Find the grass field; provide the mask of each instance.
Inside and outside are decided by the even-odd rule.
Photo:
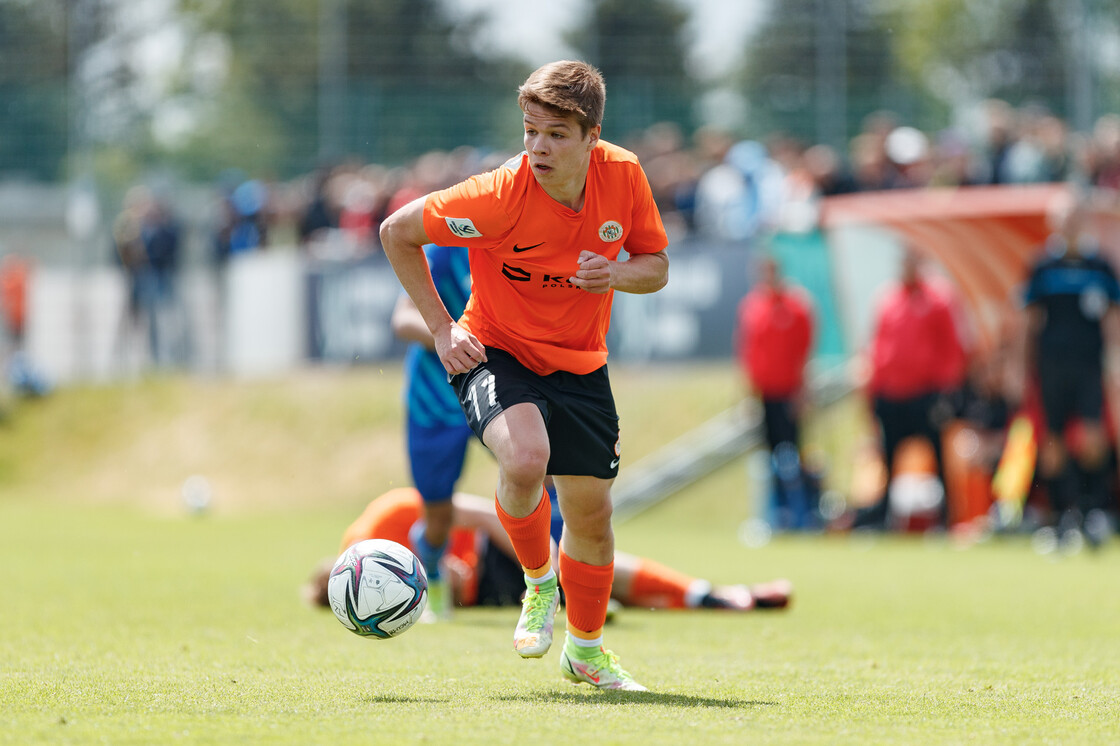
[[[219,744],[576,743],[592,735],[597,743],[851,743],[1102,744],[1120,740],[1120,546],[1062,559],[1034,555],[1025,539],[1001,539],[962,549],[941,538],[783,537],[761,549],[747,549],[736,540],[747,506],[741,463],[726,468],[618,528],[618,545],[721,582],[790,577],[798,592],[789,612],[746,614],[625,610],[607,632],[608,643],[651,693],[594,692],[559,679],[556,650],[540,661],[522,661],[510,649],[516,610],[465,610],[447,624],[417,627],[395,641],[377,642],[352,636],[328,612],[305,607],[297,591],[316,561],[333,552],[341,529],[368,497],[401,478],[396,373],[324,373],[259,384],[160,379],[128,387],[77,388],[20,408],[0,432],[0,744]],[[628,453],[642,454],[732,402],[737,393],[730,369],[615,373]],[[204,473],[214,486],[214,510],[203,516],[188,515],[177,495],[183,478]],[[467,478],[473,490],[489,490],[491,464],[479,453]]]

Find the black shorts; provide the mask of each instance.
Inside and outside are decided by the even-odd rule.
[[[619,424],[606,366],[584,375],[561,371],[542,376],[528,369],[506,351],[487,347],[487,361],[468,372],[450,377],[471,428],[480,439],[487,425],[504,410],[521,403],[531,403],[537,406],[545,422],[550,446],[549,475],[576,475],[610,479],[617,476],[620,457]]]
[[[1037,367],[1040,393],[1048,430],[1056,434],[1061,433],[1072,419],[1100,422],[1103,417],[1103,373],[1101,364],[1051,356],[1044,356],[1039,359]]]

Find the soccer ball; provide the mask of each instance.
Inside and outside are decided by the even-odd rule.
[[[396,542],[384,539],[370,539],[356,543],[343,552],[332,568],[328,582],[328,599],[333,612],[342,624],[356,634],[375,639],[387,639],[403,633],[417,622],[427,605],[427,578],[422,564],[409,549]]]

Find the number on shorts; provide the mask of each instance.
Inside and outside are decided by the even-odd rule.
[[[475,413],[475,419],[480,422],[482,418],[480,401],[481,396],[485,396],[486,408],[492,408],[496,405],[495,382],[493,374],[489,372],[485,372],[484,374],[478,377],[472,382],[468,394],[468,398]]]

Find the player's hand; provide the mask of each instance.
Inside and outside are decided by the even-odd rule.
[[[611,289],[611,268],[613,263],[605,257],[586,250],[580,252],[578,259],[579,269],[575,276],[568,278],[571,283],[589,292],[602,294]]]
[[[457,323],[453,322],[435,334],[435,349],[446,371],[451,375],[455,375],[467,372],[486,360],[485,348],[476,337]]]

